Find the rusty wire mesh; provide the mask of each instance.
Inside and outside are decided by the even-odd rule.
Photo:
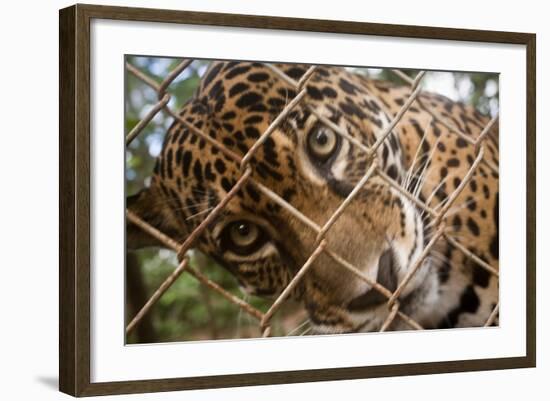
[[[273,65],[266,64],[275,74],[296,89],[296,94],[243,157],[235,153],[179,116],[179,114],[168,107],[171,96],[167,91],[170,85],[194,60],[182,60],[160,84],[131,64],[126,62],[126,70],[158,93],[158,101],[151,109],[126,135],[127,147],[157,114],[163,112],[239,164],[241,169],[241,176],[232,188],[182,244],[177,242],[152,226],[130,210],[125,211],[127,219],[154,237],[167,248],[175,251],[181,261],[177,267],[164,281],[127,325],[125,333],[129,334],[183,272],[192,275],[207,288],[216,292],[257,320],[261,336],[270,336],[270,321],[319,255],[324,252],[340,267],[347,270],[387,298],[387,305],[390,311],[380,330],[386,331],[395,319],[400,319],[412,329],[419,330],[423,329],[420,324],[400,310],[399,296],[418,270],[431,249],[443,236],[449,243],[491,274],[498,277],[498,269],[490,265],[449,234],[444,220],[452,205],[469,181],[480,163],[486,164],[497,175],[499,168],[483,157],[487,134],[498,119],[498,115],[494,116],[475,139],[464,133],[453,123],[436,112],[429,110],[430,116],[475,148],[476,157],[456,189],[452,192],[439,210],[435,210],[410,194],[397,182],[388,176],[377,164],[376,151],[397,125],[420,93],[420,83],[427,72],[421,71],[413,79],[398,69],[391,71],[410,86],[410,94],[377,141],[372,146],[368,146],[350,135],[311,106],[310,110],[321,122],[356,146],[368,156],[372,163],[354,188],[329,219],[321,227],[274,192],[251,177],[252,171],[249,161],[260,146],[283,121],[294,107],[308,96],[305,88],[308,81],[315,72],[316,66],[311,66],[298,82]],[[265,313],[226,290],[198,270],[190,266],[186,253],[210,224],[245,183],[251,183],[262,193],[302,222],[305,228],[313,231],[318,235],[315,248],[287,286],[273,302]],[[434,234],[415,263],[393,292],[368,277],[355,266],[347,261],[345,257],[334,252],[328,247],[325,238],[331,227],[344,211],[354,197],[374,173],[380,176],[391,186],[432,217],[435,223]],[[499,304],[497,303],[484,325],[492,325],[498,316]]]

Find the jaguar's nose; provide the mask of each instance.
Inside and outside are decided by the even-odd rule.
[[[391,249],[389,249],[382,254],[379,260],[377,278],[377,282],[392,292],[397,288],[397,279],[395,274],[394,259],[393,253]],[[371,289],[353,299],[348,303],[347,308],[349,311],[354,312],[361,311],[368,308],[379,305],[387,301],[388,298],[375,289]]]

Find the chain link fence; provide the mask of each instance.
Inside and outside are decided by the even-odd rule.
[[[295,80],[273,65],[266,64],[278,77],[296,89],[296,96],[288,102],[282,111],[242,157],[182,118],[168,106],[171,96],[169,92],[170,86],[194,61],[185,59],[174,67],[160,83],[130,63],[126,63],[127,72],[136,77],[156,92],[158,100],[144,116],[126,135],[126,146],[130,144],[160,112],[182,124],[193,134],[201,138],[240,165],[241,175],[232,188],[207,215],[183,243],[179,243],[154,227],[130,210],[125,211],[127,219],[155,238],[166,247],[176,252],[181,262],[156,290],[127,325],[126,334],[132,332],[154,305],[182,274],[189,274],[199,281],[204,287],[217,293],[257,321],[259,333],[262,337],[270,336],[272,319],[280,310],[283,304],[322,252],[330,257],[341,269],[345,269],[385,297],[389,313],[379,331],[386,331],[395,319],[401,319],[410,329],[423,330],[422,325],[401,311],[399,297],[438,240],[442,238],[492,275],[498,277],[498,269],[490,265],[449,234],[445,219],[454,203],[471,179],[477,167],[481,162],[498,176],[498,167],[484,157],[484,144],[491,129],[498,119],[498,115],[494,116],[476,138],[465,133],[451,121],[435,111],[429,111],[433,119],[448,128],[450,132],[466,141],[475,151],[476,156],[460,183],[437,211],[412,195],[381,169],[377,161],[377,151],[415,101],[421,89],[420,84],[426,75],[426,71],[421,71],[413,78],[398,69],[391,72],[410,86],[409,96],[373,145],[368,146],[352,136],[310,106],[309,110],[322,123],[365,153],[372,162],[354,188],[324,224],[317,224],[269,188],[253,179],[250,161],[259,148],[284,120],[297,104],[307,97],[306,85],[316,71],[317,66],[311,66],[299,80]],[[260,192],[299,220],[305,228],[316,233],[316,245],[306,261],[271,305],[267,311],[263,312],[246,301],[223,288],[189,263],[188,252],[207,228],[220,214],[229,202],[245,184],[251,184]],[[419,257],[395,290],[391,291],[367,276],[342,255],[335,253],[327,244],[325,237],[333,225],[365,184],[374,175],[378,175],[432,218],[435,228],[434,233]],[[498,302],[484,325],[492,325],[497,319],[499,307]]]

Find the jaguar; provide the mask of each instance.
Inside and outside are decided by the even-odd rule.
[[[324,236],[328,252],[321,252],[289,295],[304,308],[316,334],[380,331],[390,311],[387,297],[372,287],[374,281],[393,292],[414,267],[415,272],[398,296],[400,311],[427,329],[483,326],[498,302],[498,276],[490,273],[479,261],[498,270],[499,256],[498,124],[493,125],[483,143],[483,158],[441,222],[418,205],[422,203],[439,212],[473,165],[479,150],[463,136],[476,140],[491,119],[473,107],[422,89],[394,129],[387,128],[410,96],[411,86],[370,79],[352,69],[332,66],[318,66],[305,82],[305,95],[250,157],[251,179],[246,182],[197,241],[196,248],[216,260],[235,277],[244,293],[273,298],[282,292],[319,243],[316,233],[291,211],[259,189],[258,184],[269,189],[321,228],[344,201],[374,162],[377,166]],[[295,85],[310,68],[303,64],[277,64],[273,65],[291,79],[285,79],[266,63],[221,61],[210,64],[192,98],[187,101],[168,130],[148,187],[127,198],[127,208],[177,241],[183,241],[235,185],[243,173],[240,162],[196,132],[200,132],[242,158],[297,94]],[[126,224],[128,248],[137,249],[159,243],[130,222]],[[338,264],[331,254],[337,254],[356,267],[370,282]],[[445,236],[438,237],[426,255],[421,255],[442,222],[445,226]],[[371,147],[385,132],[389,133],[372,156],[356,143]],[[411,328],[404,319],[395,318],[388,329],[401,330]],[[451,237],[478,258],[472,258],[449,241]]]

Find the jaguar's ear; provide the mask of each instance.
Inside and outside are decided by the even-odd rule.
[[[150,188],[145,188],[136,194],[126,198],[126,208],[151,225],[170,237],[176,234],[166,218],[166,213],[162,211],[162,206],[167,204],[158,196],[157,192]],[[133,223],[127,217],[126,222],[126,232],[127,250],[133,250],[150,246],[164,246],[160,241]]]

